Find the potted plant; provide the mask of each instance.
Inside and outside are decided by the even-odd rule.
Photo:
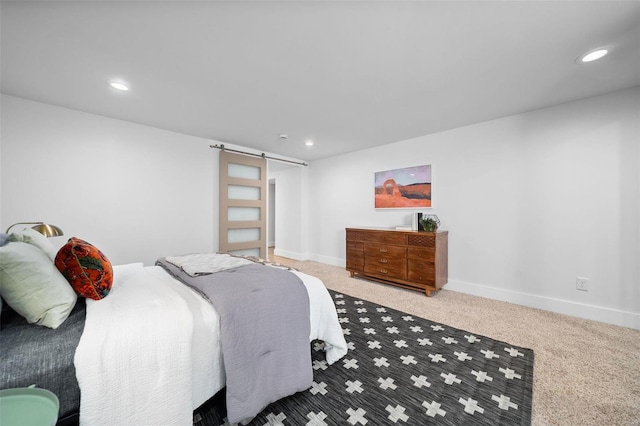
[[[423,231],[429,232],[433,232],[437,231],[440,222],[437,216],[433,215],[427,215],[421,219],[421,226]]]

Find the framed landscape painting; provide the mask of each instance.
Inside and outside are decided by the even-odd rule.
[[[399,169],[377,172],[375,174],[375,208],[432,208],[432,190],[431,165],[418,166]]]

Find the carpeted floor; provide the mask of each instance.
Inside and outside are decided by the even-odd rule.
[[[320,278],[328,288],[433,321],[533,350],[535,354],[532,425],[607,425],[640,426],[640,331],[615,326],[446,290],[446,287],[429,299],[422,293],[364,280],[351,278],[344,268],[313,262],[300,262],[272,255],[272,260],[285,264]]]

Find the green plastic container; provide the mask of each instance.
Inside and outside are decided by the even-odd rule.
[[[5,426],[52,426],[56,424],[58,416],[59,404],[59,400],[55,394],[47,390],[33,387],[34,388],[19,388],[0,390],[0,425]]]

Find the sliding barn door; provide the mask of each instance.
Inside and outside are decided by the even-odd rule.
[[[246,156],[229,153],[222,150],[220,154],[220,188],[219,251],[226,253],[257,256],[263,259],[267,258],[266,214],[267,184],[266,159]]]

